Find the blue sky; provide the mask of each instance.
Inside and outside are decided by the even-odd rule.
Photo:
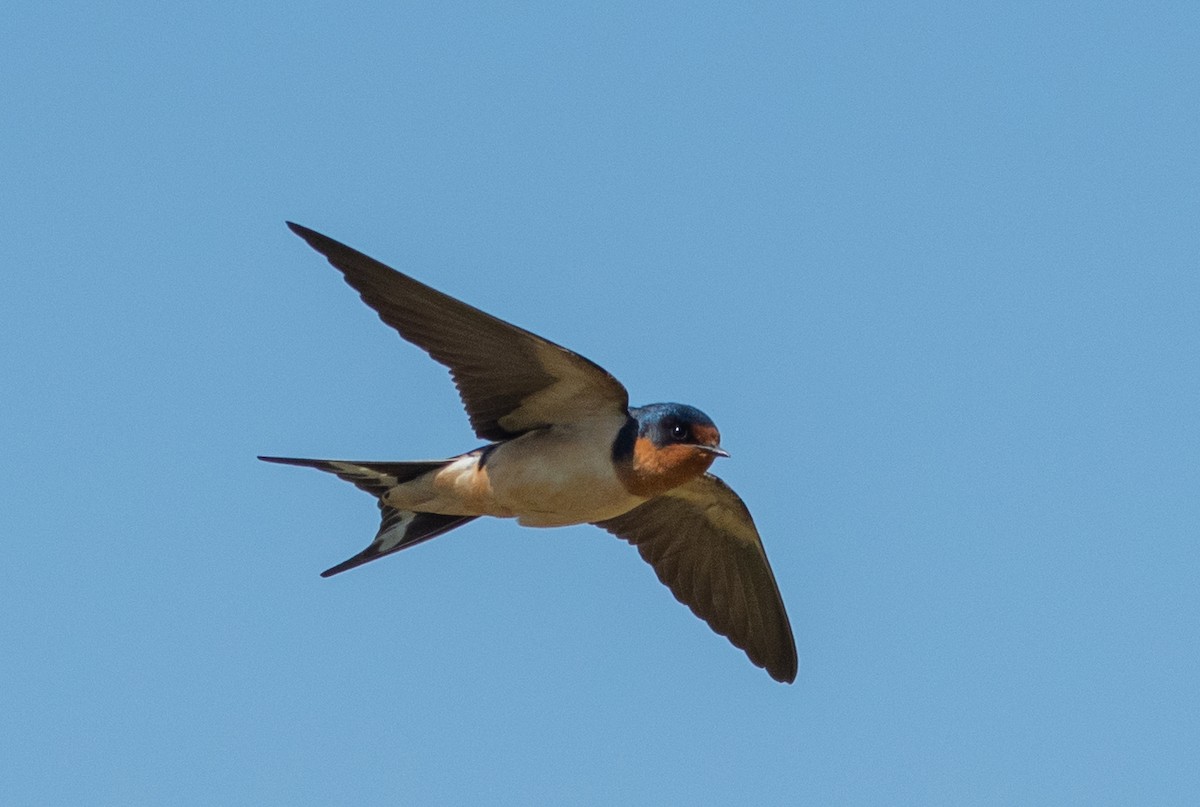
[[[8,804],[1195,804],[1200,798],[1199,592],[1200,390],[1200,15],[1193,4],[601,4],[46,4],[9,9],[0,36],[0,262],[3,266],[0,417],[0,645],[0,802]],[[320,258],[284,228],[285,218],[304,223],[599,362],[627,384],[634,402],[684,400],[714,417],[733,456],[717,469],[753,509],[790,612],[802,665],[795,686],[779,686],[673,600],[632,548],[590,527],[539,532],[487,521],[329,581],[316,574],[364,546],[377,526],[373,502],[335,478],[255,462],[255,454],[403,459],[444,456],[477,446],[445,370],[383,326]]]

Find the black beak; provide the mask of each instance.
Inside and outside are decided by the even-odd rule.
[[[719,446],[697,445],[697,448],[711,453],[719,457],[723,457],[727,458],[731,456],[729,453]]]

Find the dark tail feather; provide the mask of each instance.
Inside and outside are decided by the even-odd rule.
[[[391,488],[446,465],[451,460],[400,462],[353,461],[258,456],[261,461],[313,468],[332,474],[377,497],[382,495]]]
[[[341,563],[321,573],[321,577],[329,577],[433,538],[473,520],[475,516],[446,515],[398,510],[388,506],[379,500],[382,517],[381,525],[373,542],[361,552]],[[259,456],[260,461],[315,468],[332,474],[379,498],[392,488],[448,464],[451,460],[405,462],[349,461]]]
[[[321,577],[329,577],[418,544],[443,534],[473,520],[475,516],[446,515],[397,510],[380,503],[382,521],[379,531],[370,545],[354,556],[321,573]]]

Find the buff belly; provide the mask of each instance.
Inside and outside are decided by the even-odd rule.
[[[647,500],[630,493],[614,471],[611,444],[621,423],[607,420],[547,428],[526,434],[485,451],[463,455],[443,468],[390,490],[384,500],[397,509],[456,515],[484,515],[517,519],[523,526],[552,527],[604,520],[624,513]]]

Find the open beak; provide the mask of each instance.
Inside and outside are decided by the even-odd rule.
[[[698,445],[697,447],[703,450],[714,454],[715,456],[729,458],[730,454],[719,446]]]

